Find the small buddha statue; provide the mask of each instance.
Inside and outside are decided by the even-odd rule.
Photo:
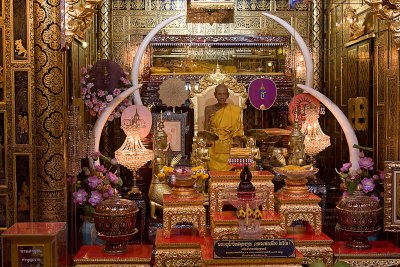
[[[302,132],[300,130],[299,123],[297,115],[297,111],[295,114],[294,122],[294,126],[292,131],[289,136],[289,153],[288,164],[291,165],[295,165],[302,166],[306,164],[305,152],[304,151],[305,147],[304,142],[304,136]]]
[[[237,196],[240,198],[250,198],[255,196],[255,188],[253,184],[251,183],[252,175],[252,174],[248,166],[244,166],[244,167],[240,174],[240,180],[241,180],[238,187],[237,188]]]

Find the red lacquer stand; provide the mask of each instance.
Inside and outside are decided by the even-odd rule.
[[[74,263],[76,267],[81,266],[90,267],[98,266],[101,264],[107,264],[107,266],[125,266],[146,267],[150,266],[151,261],[152,249],[152,245],[128,245],[128,250],[126,253],[116,254],[107,254],[103,252],[104,246],[82,246],[78,253],[76,255],[74,259]]]

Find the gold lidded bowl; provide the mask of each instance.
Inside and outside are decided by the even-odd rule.
[[[282,189],[288,196],[296,198],[301,198],[308,197],[309,193],[307,185],[308,180],[306,178],[317,173],[319,169],[314,167],[311,165],[300,166],[294,165],[289,165],[281,167],[274,167],[273,169],[277,174],[281,175],[286,176],[285,181],[285,187]]]
[[[339,229],[344,233],[350,237],[350,238],[346,245],[351,248],[363,250],[371,247],[368,241],[367,237],[380,231],[380,225],[379,221],[381,216],[381,207],[378,201],[366,195],[358,188],[353,194],[342,198],[337,205],[335,210],[338,218]]]
[[[171,185],[173,186],[172,191],[172,197],[179,198],[194,198],[198,196],[198,192],[197,191],[194,187],[196,181],[197,180],[192,178],[192,172],[190,168],[179,168],[178,170],[171,175]]]
[[[114,194],[112,197],[102,202],[96,206],[94,217],[95,225],[99,237],[106,242],[104,252],[110,254],[118,254],[127,252],[127,242],[137,233],[136,224],[136,216],[138,211],[138,207],[133,201],[121,198],[120,194]]]

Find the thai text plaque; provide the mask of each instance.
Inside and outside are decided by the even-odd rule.
[[[269,257],[284,258],[295,257],[295,244],[293,239],[263,239],[259,240],[214,240],[214,258],[262,258]]]

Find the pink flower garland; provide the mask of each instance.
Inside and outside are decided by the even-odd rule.
[[[95,77],[90,74],[90,70],[93,66],[89,64],[88,68],[83,67],[81,70],[82,75],[80,81],[80,87],[81,96],[84,101],[85,105],[89,110],[89,114],[94,117],[99,116],[111,101],[125,90],[131,86],[131,82],[126,78],[127,74],[126,73],[120,78],[121,86],[122,87],[113,89],[111,94],[105,90],[99,88],[95,88],[94,83]],[[121,117],[123,111],[127,107],[131,105],[129,99],[125,99],[124,101],[119,104],[109,117],[107,121],[111,121],[115,118]]]

